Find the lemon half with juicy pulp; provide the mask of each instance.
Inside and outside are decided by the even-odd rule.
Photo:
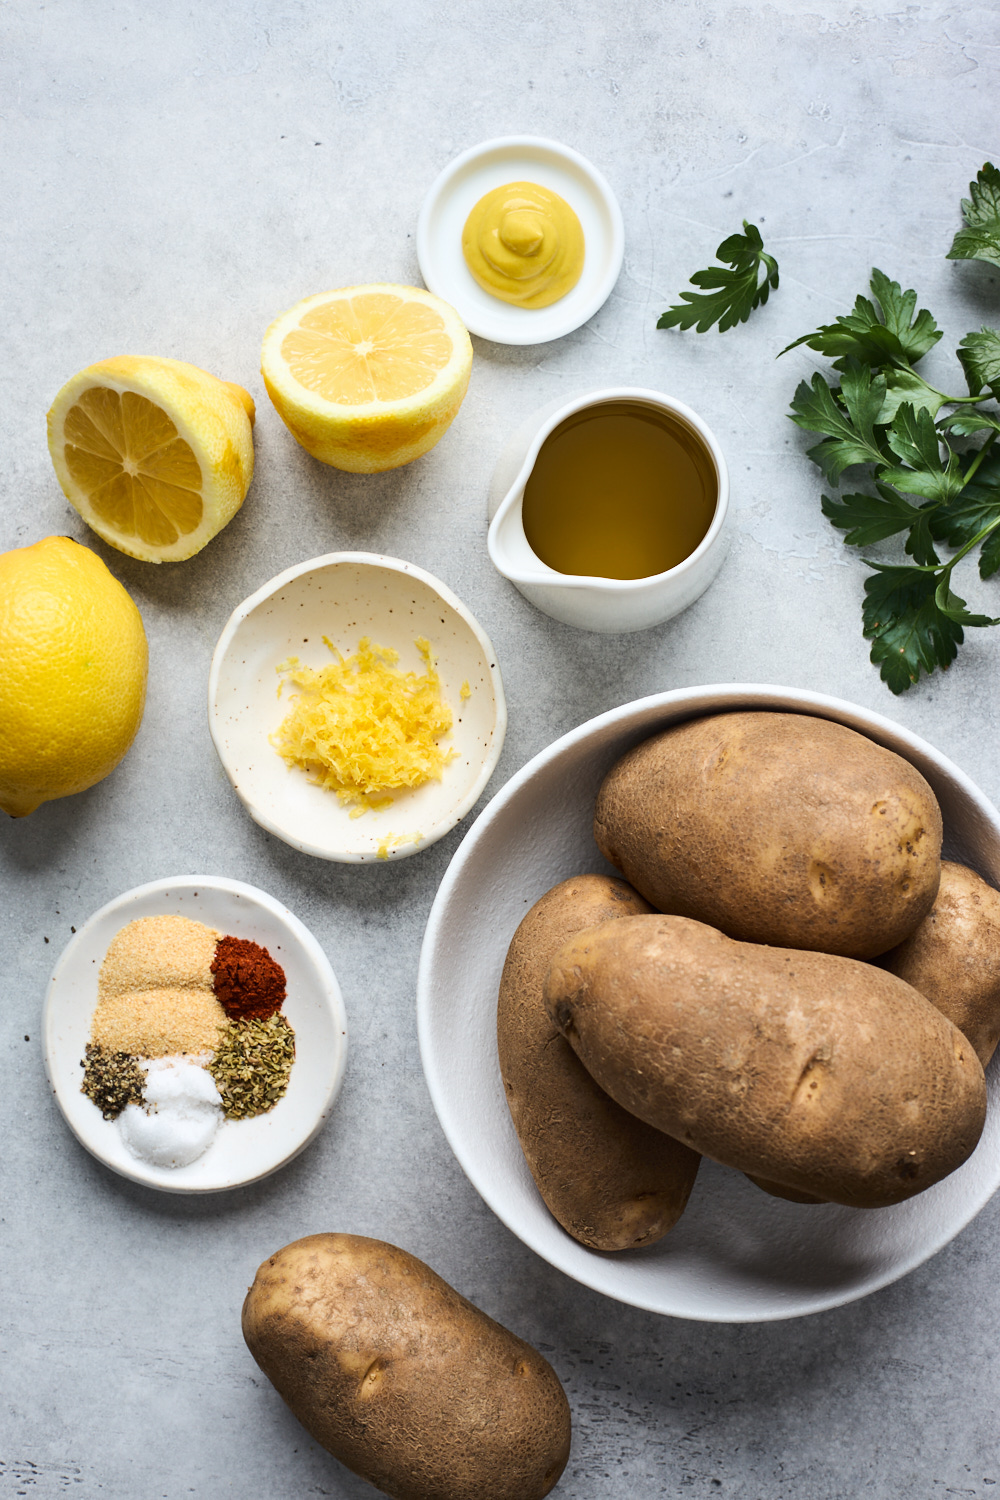
[[[59,392],[48,414],[49,449],[58,479],[67,498],[93,530],[109,544],[134,557],[153,562],[184,560],[198,552],[232,519],[246,495],[255,467],[251,431],[255,407],[249,393],[192,365],[174,359],[122,356],[101,361],[76,374]]]
[[[43,802],[83,791],[108,775],[125,755],[140,725],[145,701],[148,653],[143,623],[133,600],[95,552],[65,537],[53,537],[0,555],[0,809],[17,818],[31,812]]]
[[[407,464],[434,446],[453,420],[464,397],[471,372],[472,348],[468,333],[453,307],[425,290],[393,283],[343,288],[306,298],[276,319],[264,335],[261,372],[271,401],[296,440],[319,461],[350,472],[378,472]]]

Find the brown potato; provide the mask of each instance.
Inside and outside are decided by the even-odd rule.
[[[498,1052],[508,1105],[529,1168],[547,1207],[564,1229],[581,1243],[606,1252],[652,1244],[672,1229],[686,1205],[700,1161],[699,1154],[621,1109],[594,1081],[553,1024],[544,1007],[541,987],[553,956],[571,936],[602,923],[651,911],[646,902],[623,881],[600,875],[582,875],[556,885],[525,915],[510,944],[500,985],[497,1019]]]
[[[986,1083],[975,1051],[958,1030],[913,988],[879,968],[842,957],[740,943],[690,919],[652,915],[606,924],[570,941],[555,957],[543,990],[548,1011],[592,1075],[622,1106],[710,1157],[768,1182],[854,1207],[881,1207],[907,1199],[955,1170],[973,1151],[985,1122]]]
[[[942,862],[939,892],[931,910],[908,940],[881,957],[879,964],[907,982],[934,1004],[970,1041],[985,1069],[1000,1041],[1000,894],[973,871],[956,863]]]
[[[808,715],[741,711],[685,722],[635,747],[608,773],[598,796],[594,827],[599,849],[658,910],[703,921],[745,941],[871,958],[898,944],[914,930],[933,905],[940,873],[941,815],[931,787],[909,762],[842,725]]]
[[[820,1203],[826,1201],[812,1194],[799,1191],[748,1173],[748,1178],[756,1186],[770,1195],[784,1200],[803,1205]]]
[[[571,1412],[557,1375],[537,1351],[468,1302],[419,1259],[390,1244],[358,1235],[316,1234],[287,1245],[261,1265],[243,1306],[243,1333],[254,1359],[302,1424],[337,1459],[396,1500],[539,1500],[557,1483],[569,1456]]]

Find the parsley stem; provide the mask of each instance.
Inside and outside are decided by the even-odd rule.
[[[986,525],[953,556],[945,566],[948,572],[975,547],[1000,526],[1000,514]]]
[[[977,453],[965,474],[963,480],[963,486],[969,483],[995,443],[996,439],[995,433],[983,445]]]
[[[893,361],[894,367],[898,369],[904,369],[923,385],[926,390],[942,399],[942,403],[948,405],[973,404],[980,403],[989,397],[983,395],[956,397],[948,394],[933,386],[917,372],[908,360],[901,362],[897,359]]]

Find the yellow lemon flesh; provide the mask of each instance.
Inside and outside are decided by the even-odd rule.
[[[254,404],[248,392],[181,361],[148,357],[116,357],[93,364],[73,377],[59,392],[48,414],[49,449],[62,490],[89,526],[109,544],[138,559],[154,562],[183,560],[194,555],[228,523],[242,504],[254,471],[252,434]]]
[[[472,343],[459,317],[449,305],[423,289],[391,284],[349,287],[306,298],[275,320],[264,335],[261,370],[270,399],[297,441],[319,461],[350,472],[378,472],[407,464],[434,446],[454,419],[467,389],[472,361]]]
[[[0,554],[0,809],[16,817],[30,813],[43,802],[85,790],[107,776],[125,755],[138,730],[144,708],[147,673],[147,642],[140,614],[127,592],[92,551],[65,537],[50,537],[33,545]]]

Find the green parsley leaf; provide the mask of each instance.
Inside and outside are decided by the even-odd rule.
[[[1000,333],[985,327],[979,331],[967,334],[960,342],[957,353],[965,372],[970,394],[976,397],[986,387],[1000,401]]]
[[[932,315],[924,308],[913,317],[917,295],[914,290],[902,291],[899,283],[891,281],[876,267],[871,272],[870,286],[875,302],[859,295],[852,313],[838,317],[836,321],[798,339],[781,351],[782,355],[803,344],[834,360],[835,368],[842,369],[845,359],[854,359],[877,368],[896,363],[904,365],[918,362],[942,336]]]
[[[947,502],[963,489],[964,477],[958,456],[949,450],[947,462],[942,462],[939,438],[933,419],[928,411],[903,404],[886,434],[891,449],[908,467],[886,467],[880,472],[882,481],[908,494],[915,494],[932,501]]]
[[[704,332],[717,322],[721,333],[741,322],[746,322],[753,310],[767,302],[770,290],[779,288],[778,262],[763,250],[763,244],[759,229],[743,220],[744,235],[734,234],[722,242],[716,250],[716,258],[734,269],[715,266],[695,272],[690,278],[692,286],[712,289],[704,292],[681,291],[681,304],[671,306],[657,321],[657,328],[676,327]]]
[[[946,571],[935,592],[935,604],[940,613],[960,626],[981,627],[988,627],[1000,624],[1000,619],[970,612],[966,606],[966,602],[953,592],[950,587],[950,574]]]
[[[887,385],[886,397],[878,418],[879,425],[890,423],[903,403],[908,401],[911,405],[927,410],[934,418],[947,398],[931,387],[914,371],[907,367],[889,367],[884,372]]]
[[[1000,268],[1000,172],[991,162],[986,162],[969,187],[970,200],[962,200],[961,207],[966,226],[957,232],[947,258],[954,259],[979,259]]]
[[[979,566],[980,577],[985,580],[995,575],[1000,568],[1000,529],[992,533],[984,542],[980,551]]]
[[[811,385],[801,382],[792,401],[791,419],[805,430],[827,434],[826,438],[808,451],[810,457],[817,463],[831,483],[836,483],[844,469],[852,465],[870,463],[885,464],[886,456],[875,438],[874,425],[885,399],[885,379],[881,376],[872,377],[870,368],[851,361],[844,373],[839,392],[835,392],[821,374],[814,375]]]
[[[957,436],[970,436],[988,429],[1000,435],[1000,417],[975,409],[970,410],[962,408],[946,416],[939,421],[940,427]]]
[[[878,494],[852,493],[835,499],[826,495],[822,496],[822,511],[835,527],[845,532],[845,542],[854,546],[870,546],[913,527],[920,518],[919,510],[887,486],[877,485]]]
[[[932,530],[935,538],[954,548],[965,547],[986,527],[1000,520],[1000,454],[992,454],[982,463],[973,479],[969,481],[951,503],[937,511],[933,519]],[[994,532],[984,546],[980,558],[980,575],[985,578],[996,571],[993,561],[995,550],[1000,544]]]
[[[929,674],[937,667],[948,668],[964,638],[963,625],[937,604],[939,574],[910,567],[868,563],[875,572],[865,583],[865,598],[862,611],[864,636],[873,641],[870,660],[880,667],[880,676],[894,694],[899,695],[919,679],[922,671]]]

